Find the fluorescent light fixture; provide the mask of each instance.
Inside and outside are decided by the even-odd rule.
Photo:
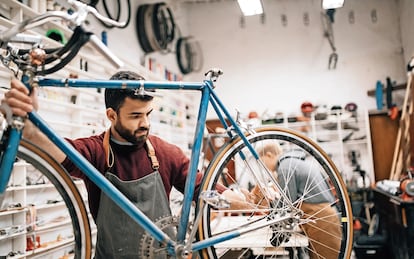
[[[262,5],[261,0],[237,0],[241,10],[244,16],[249,16],[261,14],[263,13],[263,9]]]
[[[322,8],[325,9],[333,9],[342,7],[344,4],[344,0],[322,0]]]

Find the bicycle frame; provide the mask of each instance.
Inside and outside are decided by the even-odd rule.
[[[179,218],[177,234],[172,239],[162,227],[163,220],[154,222],[141,211],[71,145],[48,125],[36,112],[29,113],[27,117],[42,132],[99,188],[141,227],[145,230],[151,239],[144,242],[157,240],[167,253],[180,259],[189,258],[192,252],[205,249],[206,255],[217,256],[216,250],[222,250],[220,246],[208,249],[218,244],[266,227],[271,235],[264,245],[259,243],[259,247],[276,246],[288,240],[294,228],[316,220],[301,217],[306,213],[296,205],[305,201],[305,194],[293,202],[260,158],[254,147],[263,140],[278,140],[280,136],[286,133],[286,143],[292,142],[315,158],[315,164],[323,166],[324,179],[333,181],[332,189],[338,192],[340,213],[332,213],[341,216],[342,223],[334,228],[342,231],[335,236],[339,241],[327,244],[342,256],[350,257],[352,245],[352,216],[349,198],[338,171],[328,157],[315,143],[295,133],[278,129],[265,128],[253,130],[234,119],[216,94],[214,88],[214,83],[222,71],[214,69],[209,71],[202,82],[183,82],[112,80],[55,79],[39,77],[52,74],[69,64],[88,40],[96,50],[118,69],[124,66],[122,62],[94,35],[83,28],[87,15],[91,14],[99,20],[120,28],[123,24],[101,16],[96,9],[76,0],[66,0],[74,12],[48,12],[15,25],[4,31],[0,31],[0,48],[5,51],[0,56],[2,64],[14,72],[29,89],[34,86],[41,86],[83,88],[108,88],[117,89],[130,88],[170,90],[193,90],[201,93],[188,174],[186,179],[182,209]],[[244,222],[223,231],[213,231],[209,221],[216,212],[209,209],[206,204],[217,209],[225,208],[230,203],[222,196],[218,196],[214,189],[221,182],[215,182],[222,172],[228,161],[239,157],[243,160],[245,169],[251,173],[264,198],[268,199],[269,214],[249,222]],[[68,175],[53,161],[36,161],[36,154],[42,154],[51,158],[34,145],[29,145],[34,149],[25,155],[23,150],[25,145],[20,148],[25,118],[13,116],[10,108],[5,104],[1,104],[0,109],[4,116],[0,120],[0,200],[1,203],[11,176],[17,153],[39,167],[53,165],[53,169],[41,171],[51,179],[57,176],[64,176],[64,181],[57,179],[54,183],[55,187],[63,182],[72,188],[76,188]],[[206,176],[201,186],[203,191],[197,201],[196,214],[192,221],[193,227],[189,234],[190,226],[191,205],[194,198],[195,182],[199,167],[207,115],[210,104],[231,140],[217,154],[208,167]],[[76,29],[67,44],[60,48],[43,48],[39,37],[27,36],[20,33],[55,19],[64,21]],[[72,201],[82,207],[80,215],[70,210],[74,230],[81,232],[87,228],[88,222],[82,198],[71,189],[62,189],[65,198],[73,193],[78,197]],[[89,255],[91,243],[89,229],[87,235],[81,235],[75,241],[77,245],[84,245],[81,249],[74,249]],[[279,196],[274,200],[267,187],[273,184]],[[30,44],[31,48],[21,49],[14,46],[14,42]],[[81,214],[83,226],[75,226]],[[250,160],[255,160],[260,169],[255,171],[256,165],[250,164]],[[309,242],[309,251],[316,250],[312,247],[314,242]],[[255,248],[248,243],[241,248]],[[325,209],[337,204],[329,202]],[[198,236],[201,241],[195,241],[198,229]],[[152,242],[152,249],[159,245]],[[341,248],[335,248],[340,240]],[[283,240],[275,236],[281,234]],[[65,205],[69,206],[69,198]],[[214,198],[209,200],[211,193]],[[277,204],[283,205],[282,210]],[[319,221],[325,221],[322,216]],[[287,234],[282,233],[287,229]]]
[[[201,97],[199,105],[199,110],[195,132],[190,165],[185,187],[183,205],[177,235],[177,242],[182,245],[185,240],[195,185],[195,181],[198,168],[200,154],[202,149],[202,143],[208,108],[209,104],[211,104],[225,128],[231,127],[236,133],[236,135],[241,137],[253,155],[256,160],[260,158],[245,136],[242,129],[231,116],[229,112],[224,106],[214,91],[213,81],[207,80],[197,83],[185,82],[171,82],[108,80],[56,79],[40,78],[37,83],[40,86],[85,88],[135,88],[143,87],[147,89],[186,90],[195,90],[201,92]],[[172,240],[145,215],[137,208],[119,191],[93,166],[68,143],[60,136],[35,112],[30,112],[27,118],[35,125],[57,146],[62,150],[75,165],[109,197],[144,229],[160,242],[166,244],[169,253],[174,254],[177,243]],[[11,173],[15,157],[21,136],[21,129],[12,128],[9,140],[8,146],[3,155],[0,168],[0,193],[4,191]],[[191,251],[196,251],[239,236],[243,233],[251,232],[259,228],[273,224],[278,221],[285,220],[280,217],[277,221],[271,220],[259,226],[233,231],[202,241],[188,244]]]

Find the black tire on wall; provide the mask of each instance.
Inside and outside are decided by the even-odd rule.
[[[146,4],[139,6],[137,11],[136,20],[136,32],[140,46],[145,53],[150,53],[154,51],[154,50],[148,40],[145,28],[145,14],[147,10],[150,5]]]

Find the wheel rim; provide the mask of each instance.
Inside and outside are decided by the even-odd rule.
[[[69,248],[65,250],[74,252],[75,258],[91,258],[91,252],[92,242],[88,214],[81,195],[76,184],[72,181],[70,177],[56,161],[47,154],[28,142],[22,141],[19,147],[18,155],[19,159],[28,163],[27,168],[27,176],[28,178],[26,188],[28,193],[27,204],[35,204],[37,218],[39,218],[33,226],[35,226],[27,236],[34,236],[39,235],[41,239],[40,245],[51,250],[58,250],[65,246]],[[48,233],[48,226],[55,226],[58,231],[52,234]],[[30,182],[30,177],[39,181],[38,183]],[[54,205],[57,208],[53,209]]]

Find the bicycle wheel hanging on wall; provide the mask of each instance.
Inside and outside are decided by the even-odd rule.
[[[175,24],[171,10],[166,4],[162,2],[163,3],[158,3],[154,4],[154,8],[152,18],[152,22],[154,31],[154,35],[161,49],[167,49],[169,43],[170,43],[174,40],[175,32]]]
[[[201,47],[198,41],[191,36],[187,37],[181,37],[177,40],[176,45],[176,56],[179,69],[182,74],[188,74],[192,72],[197,72],[201,70],[203,62],[203,59]]]
[[[136,18],[136,32],[140,46],[145,53],[149,53],[157,51],[168,52],[168,45],[174,40],[175,34],[175,24],[171,9],[163,2],[152,4],[146,4],[138,6]]]
[[[136,20],[136,32],[139,43],[142,49],[145,53],[149,53],[154,51],[151,46],[148,39],[147,34],[145,30],[145,24],[144,22],[145,18],[144,16],[149,5],[148,4],[144,4],[139,6],[137,11]]]

